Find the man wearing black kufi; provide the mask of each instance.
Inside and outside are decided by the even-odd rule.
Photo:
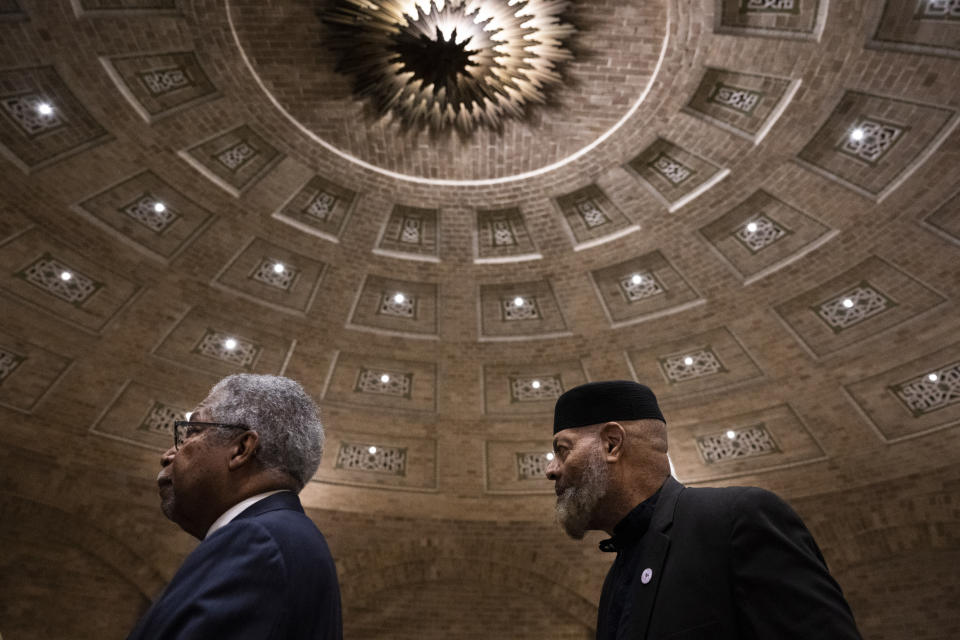
[[[558,521],[570,536],[581,540],[587,530],[604,530],[612,537],[600,543],[600,550],[617,554],[603,587],[598,614],[597,640],[671,639],[846,640],[860,638],[853,616],[837,582],[831,577],[819,549],[798,515],[776,495],[755,487],[687,488],[670,476],[665,422],[652,390],[631,380],[588,383],[565,392],[555,404],[554,455],[546,474],[556,484]]]

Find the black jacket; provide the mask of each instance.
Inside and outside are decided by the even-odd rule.
[[[860,639],[851,611],[837,583],[830,575],[818,547],[798,515],[776,495],[755,487],[687,488],[670,477],[662,487],[648,531],[634,543],[638,546],[617,553],[640,553],[629,582],[631,586],[615,637],[619,640],[650,639],[691,640],[701,639],[830,640]],[[612,569],[604,585],[599,611],[597,639],[606,639],[610,633],[604,615],[615,586]]]

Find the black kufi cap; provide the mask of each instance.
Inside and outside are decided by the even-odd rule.
[[[622,421],[648,419],[655,419],[665,422],[654,394],[647,386],[631,381],[618,380],[587,383],[568,390],[559,397],[555,405],[554,434],[565,429],[586,426],[613,421]]]

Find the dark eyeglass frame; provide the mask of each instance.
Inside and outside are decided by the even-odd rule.
[[[178,420],[174,422],[173,429],[175,450],[179,450],[179,446],[185,442],[187,436],[179,437],[180,429],[184,427],[199,427],[202,429],[214,427],[219,428],[227,428],[245,430],[250,430],[249,426],[241,424],[235,424],[216,422],[190,421],[188,420]]]

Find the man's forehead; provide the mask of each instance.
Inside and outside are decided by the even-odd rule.
[[[559,444],[564,442],[569,443],[574,443],[583,437],[587,436],[595,431],[595,427],[600,426],[598,425],[587,425],[576,427],[572,427],[559,431],[554,435],[553,444],[555,447]]]

